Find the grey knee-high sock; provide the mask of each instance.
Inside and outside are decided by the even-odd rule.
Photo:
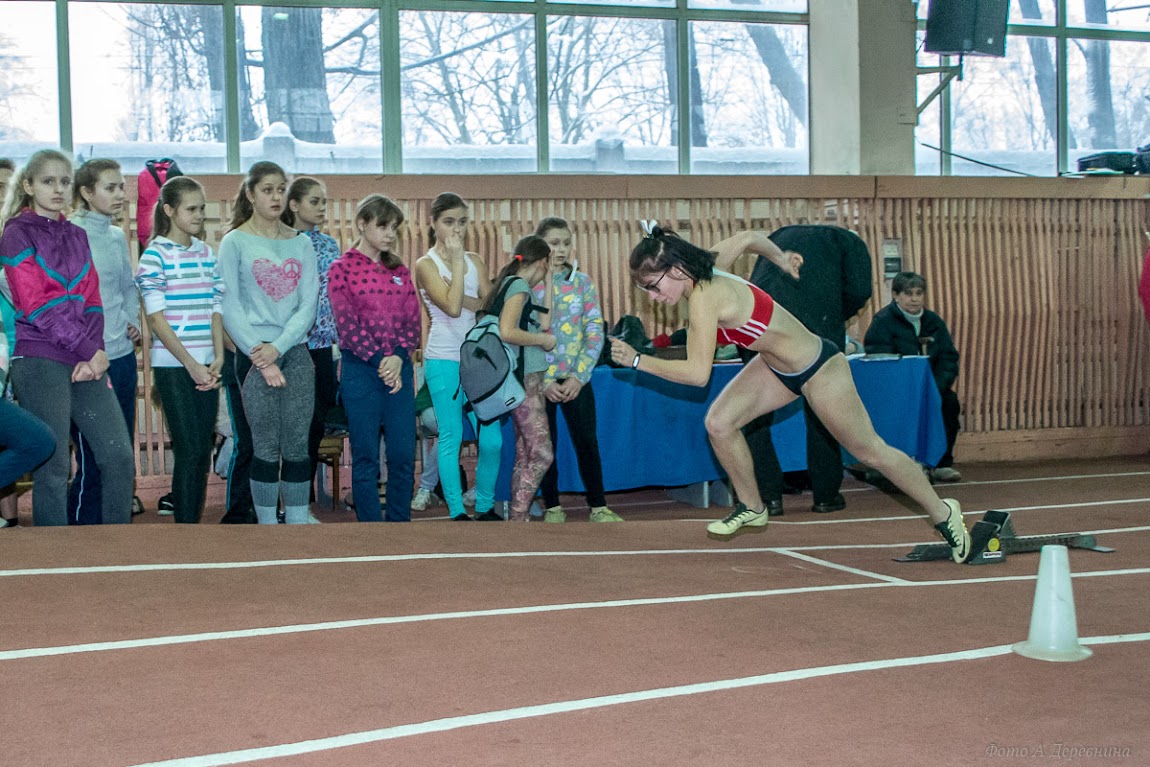
[[[308,523],[309,506],[308,501],[310,489],[308,483],[281,481],[280,486],[284,503],[286,524],[304,524]]]
[[[260,482],[256,480],[251,480],[252,497],[259,524],[277,524],[277,508],[279,496],[279,485],[275,483]]]

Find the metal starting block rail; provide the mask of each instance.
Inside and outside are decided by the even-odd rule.
[[[1072,533],[1032,536],[1018,536],[1013,525],[1010,512],[988,510],[983,517],[971,530],[971,553],[965,564],[976,565],[1004,562],[1008,554],[1039,552],[1044,545],[1062,545],[1071,548],[1086,549],[1104,553],[1114,552],[1113,548],[1098,545],[1093,535]],[[952,550],[946,543],[917,545],[909,554],[894,559],[901,562],[921,562],[950,559]]]

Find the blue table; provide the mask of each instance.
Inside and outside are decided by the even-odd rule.
[[[596,398],[598,433],[606,491],[610,492],[649,486],[675,487],[726,477],[711,450],[703,422],[706,411],[722,389],[743,367],[741,363],[716,364],[708,387],[699,388],[673,383],[637,371],[601,366],[594,371],[592,382]],[[941,400],[926,357],[909,357],[895,360],[850,360],[851,370],[860,395],[877,431],[888,443],[932,467],[945,451],[946,439],[941,417]],[[806,469],[805,421],[799,400],[778,412],[771,433],[783,471]],[[558,419],[557,459],[561,492],[581,493],[584,489],[561,410]],[[504,427],[503,458],[496,497],[506,500],[514,458],[514,434],[509,421]],[[844,463],[854,462],[844,454]]]

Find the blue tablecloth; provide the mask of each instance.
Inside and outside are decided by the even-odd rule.
[[[704,426],[704,417],[711,402],[743,366],[739,363],[716,364],[708,387],[700,388],[672,383],[641,372],[602,366],[594,371],[592,383],[596,399],[598,432],[605,488],[609,492],[649,486],[680,486],[725,477],[711,449]],[[878,433],[890,444],[928,465],[934,465],[945,451],[945,434],[941,417],[941,401],[926,357],[910,357],[894,360],[851,360],[850,365],[857,389]],[[806,469],[805,420],[799,400],[778,412],[771,433],[783,471]],[[558,419],[557,459],[561,492],[580,492],[584,489],[561,410]],[[504,446],[497,498],[507,500],[514,457],[514,433],[509,421],[504,426]],[[845,464],[854,460],[844,454]]]

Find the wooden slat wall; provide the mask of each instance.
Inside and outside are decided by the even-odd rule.
[[[681,327],[684,309],[655,306],[631,284],[626,265],[631,246],[642,236],[639,220],[654,218],[700,244],[710,244],[748,227],[770,230],[793,223],[831,223],[854,229],[868,242],[874,255],[875,299],[861,312],[854,329],[861,337],[874,313],[891,298],[882,274],[881,243],[891,238],[902,241],[904,267],[927,276],[929,305],[947,320],[963,358],[957,389],[963,402],[965,434],[1081,428],[1132,427],[1150,424],[1147,397],[1150,339],[1135,292],[1150,223],[1150,180],[1135,178],[1084,185],[1082,180],[835,178],[758,179],[590,177],[335,177],[327,179],[329,202],[328,232],[347,248],[354,242],[354,210],[358,199],[371,192],[389,193],[406,212],[398,247],[410,264],[428,249],[429,201],[443,188],[462,193],[472,205],[468,248],[482,254],[492,272],[501,267],[514,243],[546,215],[559,215],[571,221],[580,265],[596,281],[608,324],[627,313],[643,317],[652,335]],[[141,391],[141,473],[168,473],[161,448],[165,429],[149,404],[150,374],[144,361]],[[236,177],[204,178],[211,206],[206,239],[216,247],[230,213]]]

